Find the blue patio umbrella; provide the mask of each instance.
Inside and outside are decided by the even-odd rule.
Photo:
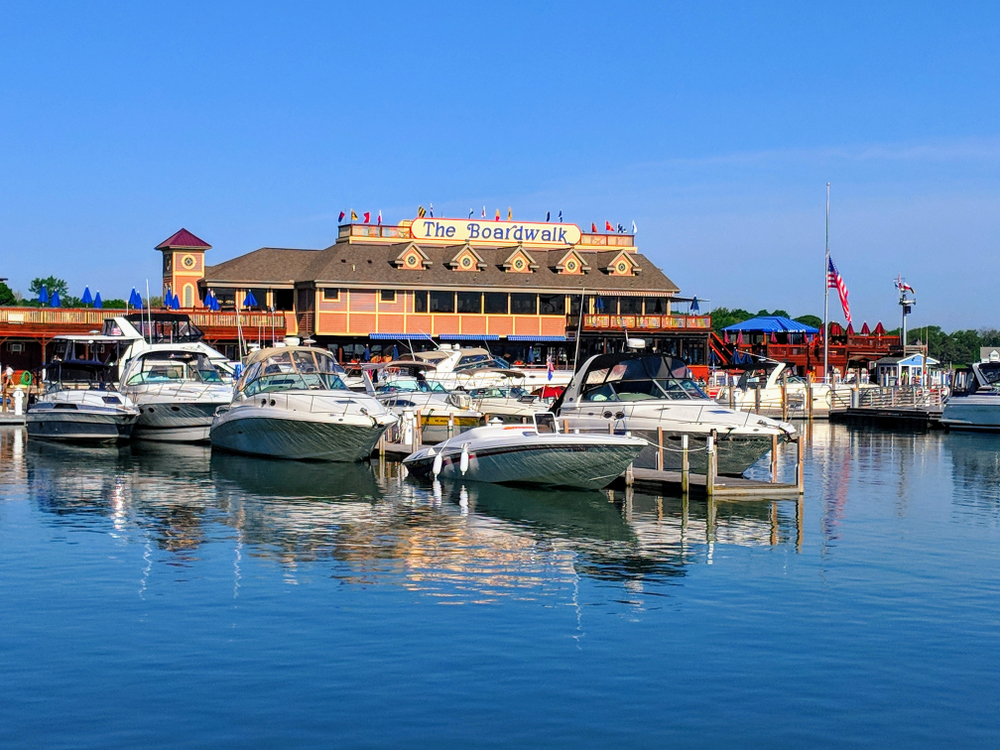
[[[180,303],[178,295],[176,293],[172,293],[171,304],[172,309],[176,310],[180,308]]]
[[[602,298],[598,296],[595,300],[595,309],[599,312],[604,311],[604,304]]]
[[[94,299],[93,304],[95,309],[103,309],[103,304],[100,292],[98,291]]]
[[[697,297],[694,297],[691,303],[690,310],[692,313],[701,311],[700,309]]]
[[[133,287],[130,294],[128,301],[128,305],[134,307],[138,306],[136,301],[138,294],[135,288]]]
[[[49,302],[49,298],[47,290],[45,285],[42,285],[38,297],[38,301],[43,304],[47,304]]]
[[[367,362],[371,360],[371,353],[370,348],[367,344],[364,351],[363,361]]]
[[[397,347],[394,343],[392,350],[392,359],[394,360],[398,360],[399,356]]]
[[[52,293],[50,301],[50,307],[57,308],[61,306],[60,298],[57,290]]]
[[[253,294],[252,290],[248,290],[247,294],[243,302],[244,307],[256,307],[258,303]]]
[[[83,304],[88,305],[93,303],[93,298],[89,289],[89,286],[86,286],[81,301]]]
[[[133,307],[139,310],[143,309],[143,301],[141,295],[137,291],[135,298],[133,302]]]

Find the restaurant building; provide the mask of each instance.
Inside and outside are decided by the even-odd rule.
[[[680,297],[678,286],[637,249],[632,234],[584,233],[574,224],[434,218],[420,218],[395,225],[341,224],[336,243],[322,250],[265,247],[215,265],[206,265],[204,257],[210,246],[186,232],[158,246],[164,254],[164,288],[178,290],[186,305],[192,270],[205,269],[197,281],[200,303],[213,294],[224,310],[241,310],[250,292],[260,308],[283,312],[287,334],[312,339],[348,360],[409,348],[420,350],[451,342],[482,345],[512,361],[543,362],[550,354],[558,364],[572,365],[578,347],[580,356],[622,348],[626,335],[644,338],[651,349],[680,356],[693,365],[706,365],[711,323],[708,315],[689,314],[690,298]]]

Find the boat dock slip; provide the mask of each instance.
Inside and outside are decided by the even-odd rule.
[[[939,428],[944,403],[950,392],[948,388],[934,387],[928,388],[909,387],[905,388],[870,388],[848,391],[849,400],[835,399],[830,411],[831,421],[857,425],[893,427],[904,427],[910,429],[923,430]]]

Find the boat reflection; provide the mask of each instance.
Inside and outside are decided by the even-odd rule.
[[[964,515],[971,514],[994,525],[1000,523],[1000,435],[957,432],[946,435],[946,445],[951,457],[952,473],[955,489],[953,495],[956,511]]]

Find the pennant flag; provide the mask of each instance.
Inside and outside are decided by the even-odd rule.
[[[606,225],[605,227],[606,231],[612,232],[615,230],[614,229],[610,222],[606,220]]]
[[[98,291],[95,296],[93,304],[95,309],[103,309],[103,303],[100,292]]]
[[[50,303],[51,307],[56,308],[61,307],[61,303],[59,294],[58,290],[54,290],[51,296]]]
[[[426,211],[423,206],[419,206],[418,209],[418,213],[417,211],[418,218],[424,218],[426,215]]]
[[[339,213],[338,222],[343,222],[344,219],[346,215],[346,214],[343,210]]]
[[[350,214],[352,221],[354,221],[358,220],[358,216],[352,207]]]
[[[598,231],[596,227],[596,223],[592,222],[591,231],[595,233]]]
[[[485,205],[484,204],[482,211],[482,215],[480,216],[485,219],[487,215]]]
[[[381,210],[379,210],[377,220],[378,225],[381,225],[382,223],[382,217]]]
[[[512,220],[512,210],[510,206],[508,209],[508,211],[507,220],[510,221]]]
[[[433,219],[434,215],[433,203],[429,203],[429,216]]]
[[[363,221],[365,224],[370,223],[370,212],[365,211],[363,215]]]
[[[38,301],[43,304],[47,304],[49,301],[49,296],[45,285],[42,285],[38,297]]]
[[[625,227],[620,223],[617,224],[617,229],[618,233],[623,234],[625,231]]]
[[[828,269],[828,288],[833,288],[837,289],[842,306],[845,319],[850,326],[851,318],[848,300],[848,290],[844,281],[830,257]]]
[[[563,214],[562,210],[560,210],[558,216],[558,222],[561,223],[563,222]]]
[[[551,212],[547,211],[545,221],[548,222],[550,221],[550,213]]]
[[[500,220],[501,216],[500,210],[499,207],[496,211],[495,220],[498,221]]]
[[[473,218],[474,210],[473,208],[470,208],[469,215],[469,219]]]
[[[637,226],[635,221],[633,219],[632,224],[632,234],[635,235],[637,234]]]
[[[87,286],[81,299],[82,304],[92,304],[93,298],[89,289],[89,286]]]

